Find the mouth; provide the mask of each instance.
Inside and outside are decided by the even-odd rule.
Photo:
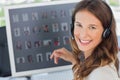
[[[79,39],[80,44],[84,46],[85,46],[91,43],[93,41],[91,40],[81,40]]]

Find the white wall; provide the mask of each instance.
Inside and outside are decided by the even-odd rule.
[[[116,21],[117,28],[116,29],[117,35],[120,36],[120,7],[111,7],[113,11],[114,16]]]

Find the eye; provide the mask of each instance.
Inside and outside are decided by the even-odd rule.
[[[81,27],[83,26],[79,23],[75,23],[75,26],[77,27]]]
[[[92,30],[97,28],[96,27],[95,25],[94,25],[92,25],[88,28]]]

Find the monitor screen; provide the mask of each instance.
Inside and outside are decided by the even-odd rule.
[[[59,64],[54,64],[54,61],[49,58],[53,50],[64,47],[68,49],[69,50],[71,50],[69,39],[71,36],[71,19],[72,13],[76,4],[79,1],[73,1],[75,0],[71,1],[57,1],[41,3],[37,3],[31,4],[21,5],[9,6],[5,7],[5,14],[6,24],[6,28],[8,43],[10,62],[12,74],[12,76],[25,76],[37,73],[42,73],[56,71],[67,69],[70,69],[71,67],[71,63],[65,62],[65,61],[61,59],[59,60]]]

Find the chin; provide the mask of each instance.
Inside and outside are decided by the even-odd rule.
[[[88,47],[79,47],[79,51],[80,50],[84,52],[86,52],[92,50],[92,48]]]
[[[88,51],[88,49],[80,48],[78,49],[84,52]]]

